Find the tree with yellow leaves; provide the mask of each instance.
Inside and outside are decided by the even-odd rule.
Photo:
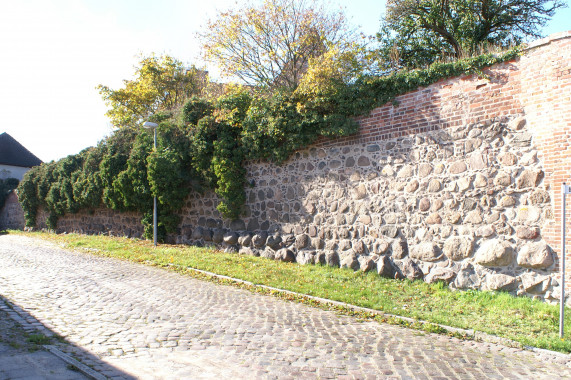
[[[336,12],[327,11],[320,1],[292,0],[265,0],[261,6],[256,7],[250,3],[240,10],[230,10],[218,13],[216,17],[208,21],[203,32],[198,34],[201,41],[204,54],[206,59],[218,65],[224,75],[241,81],[249,85],[260,86],[266,89],[284,89],[292,91],[297,87],[308,66],[309,60],[320,56],[332,47],[342,51],[354,38],[356,34],[349,26],[345,16],[341,10]]]
[[[158,57],[153,55],[149,57],[143,57],[135,68],[135,80],[124,80],[124,88],[115,90],[101,84],[97,87],[109,109],[106,114],[110,119],[113,125],[118,128],[133,127],[145,117],[158,112],[167,113],[180,108],[192,95],[199,95],[201,91],[207,84],[207,77],[205,72],[194,67],[186,68],[182,62],[172,57],[165,55]]]

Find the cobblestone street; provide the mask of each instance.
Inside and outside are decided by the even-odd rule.
[[[44,241],[13,235],[1,235],[0,240],[0,294],[12,303],[19,306],[52,331],[61,335],[78,348],[74,355],[82,358],[81,349],[94,354],[107,364],[104,372],[96,361],[84,358],[84,364],[90,364],[110,377],[131,374],[137,378],[244,378],[335,378],[442,379],[447,378],[470,379],[550,379],[571,377],[571,368],[560,358],[545,357],[534,353],[492,344],[461,340],[373,322],[360,322],[356,319],[231,287],[217,285],[151,267],[64,250]],[[109,370],[109,364],[117,368],[116,374]]]

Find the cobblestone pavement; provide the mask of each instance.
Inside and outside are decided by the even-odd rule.
[[[359,322],[352,318],[227,286],[221,286],[151,267],[64,250],[44,241],[11,235],[0,236],[0,293],[13,303],[19,305],[44,325],[79,347],[98,356],[121,371],[139,378],[291,378],[484,379],[540,379],[571,378],[571,370],[564,358],[546,356],[492,344],[466,341],[373,322]]]

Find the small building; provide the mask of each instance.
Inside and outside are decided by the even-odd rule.
[[[22,179],[24,174],[32,167],[40,165],[43,162],[7,133],[2,133],[0,136],[0,179],[13,178],[20,180]]]

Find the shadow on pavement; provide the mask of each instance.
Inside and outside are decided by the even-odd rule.
[[[81,347],[66,341],[37,320],[29,313],[0,295],[0,380],[19,378],[66,379],[135,379],[135,377],[119,370]]]

